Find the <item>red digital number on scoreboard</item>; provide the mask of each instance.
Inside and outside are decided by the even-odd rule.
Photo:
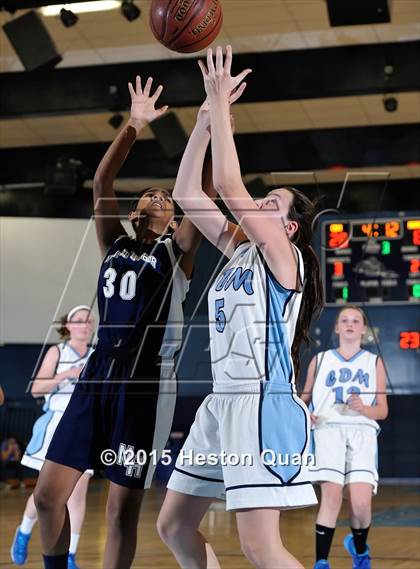
[[[344,266],[343,262],[339,261],[335,261],[333,265],[333,270],[334,276],[339,277],[343,277],[344,275]]]
[[[400,338],[399,345],[400,343],[400,348],[405,350],[412,349],[419,349],[420,345],[420,332],[416,331],[404,331],[400,333]]]
[[[346,231],[342,231],[340,232],[331,232],[329,236],[329,240],[328,242],[329,248],[333,249],[338,248],[344,248],[348,247],[349,241],[349,235]]]
[[[410,273],[412,273],[416,274],[420,273],[420,259],[411,259],[410,262]]]

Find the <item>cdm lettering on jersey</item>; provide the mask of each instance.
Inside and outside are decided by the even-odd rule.
[[[336,382],[341,383],[357,383],[360,385],[364,384],[367,389],[369,386],[369,373],[364,371],[359,368],[353,376],[352,372],[349,368],[343,367],[338,370],[339,375],[337,379],[336,370],[331,370],[327,375],[325,384],[328,388],[334,386]]]
[[[253,279],[253,271],[250,269],[245,269],[245,270],[241,267],[236,268],[232,267],[222,273],[216,285],[215,289],[216,291],[227,290],[232,286],[235,291],[239,290],[242,286],[246,294],[250,295],[254,294],[252,279]]]

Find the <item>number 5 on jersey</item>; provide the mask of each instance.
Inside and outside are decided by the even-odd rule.
[[[215,314],[216,330],[221,333],[223,332],[226,324],[226,317],[224,311],[222,310],[224,306],[224,298],[220,298],[222,299],[216,299],[215,302]]]

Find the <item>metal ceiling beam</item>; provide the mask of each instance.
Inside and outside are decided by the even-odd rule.
[[[352,168],[394,166],[420,162],[420,124],[412,124],[315,130],[306,131],[241,134],[235,137],[243,174],[278,171],[304,171],[321,170],[335,167]],[[65,156],[80,160],[92,175],[110,143],[91,143],[85,144],[61,145],[4,149],[0,150],[0,184],[44,182],[47,167],[55,165],[58,158]],[[164,155],[156,139],[138,141],[118,176],[122,178],[170,178],[176,176],[179,161],[169,161]]]
[[[74,3],[82,1],[80,0],[18,0],[0,0],[0,8],[13,13],[18,10],[38,8],[48,5],[58,5],[69,4]],[[83,0],[93,3],[100,0]]]
[[[11,189],[0,189],[0,216],[44,217],[61,218],[90,218],[92,214],[92,192],[87,188],[82,189],[72,196],[57,196],[45,194],[42,187]],[[420,179],[407,179],[401,180],[391,178],[383,197],[384,181],[373,181],[367,176],[363,181],[347,183],[347,188],[341,209],[348,213],[356,212],[376,211],[380,203],[380,211],[403,211],[414,210],[418,208],[418,202],[416,198],[420,191]],[[323,197],[319,205],[320,209],[335,208],[342,189],[342,182],[337,183],[322,183],[319,187],[314,184],[295,184],[311,198]],[[132,200],[120,201],[120,210],[123,215],[128,212],[128,207]],[[253,197],[260,197],[268,192],[272,187],[266,187],[264,194],[252,193]],[[118,194],[122,197],[127,198],[127,194]],[[167,188],[171,190],[171,186],[163,185]]]
[[[248,66],[253,69],[246,91],[241,99],[243,103],[362,95],[414,91],[420,91],[420,75],[418,65],[420,58],[420,41],[362,45],[317,49],[241,54],[236,55],[234,61],[234,73]],[[147,61],[55,69],[48,72],[17,72],[0,74],[0,118],[88,112],[104,112],[117,107],[121,110],[128,108],[129,102],[127,82],[139,74],[144,77],[151,75],[165,87],[160,101],[172,107],[195,106],[201,104],[204,94],[201,74],[194,59]],[[385,80],[384,65],[392,66],[393,73]],[[117,95],[110,95],[110,86],[117,86]]]

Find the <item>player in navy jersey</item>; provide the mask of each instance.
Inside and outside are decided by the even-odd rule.
[[[102,159],[94,177],[94,201],[97,236],[103,257],[98,283],[98,303],[100,318],[97,347],[84,371],[52,442],[35,491],[35,501],[39,516],[45,568],[66,568],[69,537],[68,515],[64,504],[85,468],[103,467],[110,484],[107,506],[107,536],[104,559],[105,569],[126,569],[131,566],[136,547],[138,517],[144,490],[150,487],[155,465],[169,437],[176,395],[176,379],[174,371],[174,357],[180,346],[182,334],[182,305],[187,291],[195,254],[199,244],[199,232],[187,217],[177,226],[174,220],[174,204],[168,191],[154,188],[144,192],[129,217],[136,235],[129,238],[121,222],[113,183],[140,131],[149,123],[163,114],[167,107],[156,109],[155,105],[162,90],[161,85],[151,95],[152,77],[142,86],[138,76],[134,87],[129,83],[131,98],[131,116]],[[141,460],[136,460],[138,450],[142,453]]]
[[[367,328],[367,317],[358,306],[347,305],[338,312],[334,329],[340,342],[337,348],[318,353],[309,365],[302,399],[311,405],[316,464],[310,467],[311,481],[321,484],[321,502],[316,522],[316,560],[314,569],[329,569],[328,556],[334,534],[337,518],[341,508],[344,491],[349,503],[351,534],[347,535],[344,542],[345,547],[352,557],[354,569],[371,569],[367,537],[371,520],[371,510],[372,494],[376,494],[378,482],[377,461],[377,438],[379,427],[376,421],[385,419],[388,413],[386,390],[386,375],[383,361],[375,354],[360,347]]]
[[[283,546],[279,532],[280,509],[306,506],[316,503],[314,491],[307,477],[304,462],[309,440],[309,412],[296,394],[294,383],[298,370],[299,345],[308,335],[310,320],[323,304],[318,261],[310,245],[315,208],[307,197],[293,188],[277,188],[263,199],[254,201],[243,184],[229,118],[229,97],[235,89],[243,89],[242,81],[250,69],[231,77],[232,50],[228,45],[224,64],[222,50],[218,46],[214,65],[211,48],[207,53],[207,68],[200,62],[210,111],[200,113],[182,160],[173,197],[206,238],[230,259],[209,288],[208,298],[211,360],[215,392],[205,399],[198,412],[168,485],[168,491],[158,519],[158,530],[182,568],[199,569],[219,567],[214,552],[197,529],[213,498],[226,498],[227,510],[236,511],[238,531],[243,552],[254,567],[298,569],[303,567]],[[209,137],[202,139],[209,123],[210,124],[214,187],[239,224],[229,223],[218,207],[201,191],[198,182]],[[285,454],[286,464],[265,464],[261,455],[265,450]],[[196,452],[209,459],[197,462],[182,457],[193,456]],[[232,466],[223,459],[223,454],[236,457]]]

